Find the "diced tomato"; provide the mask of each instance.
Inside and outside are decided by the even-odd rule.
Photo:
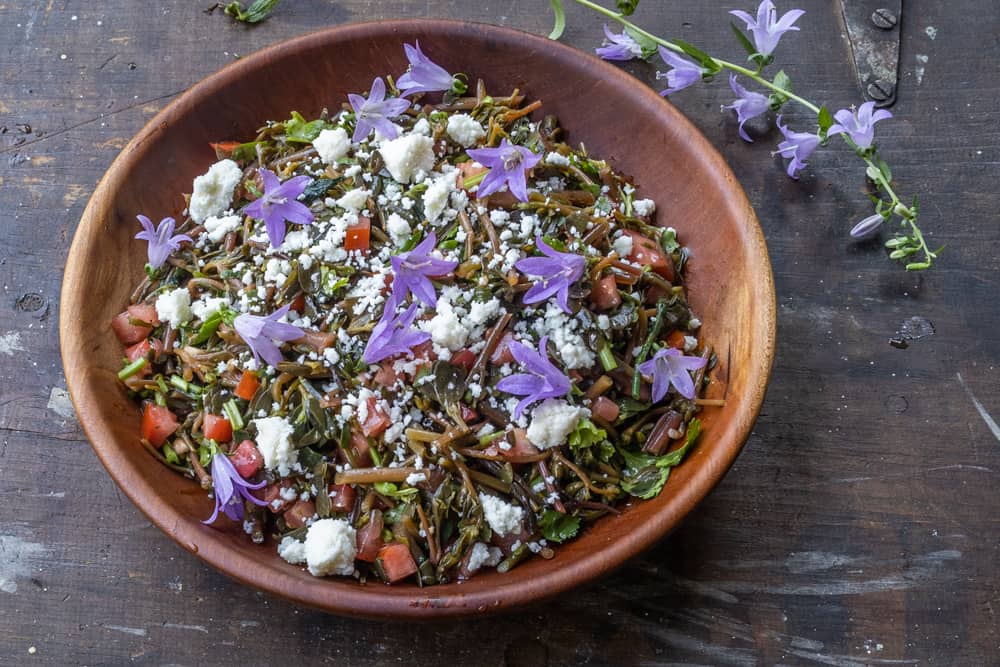
[[[456,176],[456,187],[460,189],[466,189],[464,183],[465,180],[472,178],[481,174],[485,174],[488,170],[485,166],[475,166],[471,160],[467,162],[459,163],[457,166],[459,170],[458,174]]]
[[[210,146],[215,150],[218,157],[226,157],[231,156],[233,152],[240,144],[240,142],[234,141],[223,141],[221,142],[210,142]]]
[[[607,422],[613,422],[619,417],[620,410],[619,406],[612,400],[604,396],[599,396],[592,403],[591,408],[593,415]]]
[[[130,306],[123,312],[113,318],[111,324],[112,328],[119,339],[124,344],[129,345],[140,342],[147,337],[154,327],[160,323],[154,306],[147,304],[136,304]]]
[[[372,514],[369,522],[356,533],[357,559],[366,562],[374,562],[377,556],[379,551],[383,546],[382,534],[384,523],[381,510],[372,510]]]
[[[351,433],[350,447],[353,453],[355,467],[369,467],[373,463],[370,452],[370,446],[367,439],[363,433],[356,428],[352,428]]]
[[[284,517],[287,525],[291,528],[299,528],[305,525],[305,521],[313,516],[316,512],[314,501],[305,501],[299,500],[289,509],[285,512]]]
[[[628,235],[632,240],[632,249],[627,259],[644,266],[650,266],[653,271],[669,281],[674,281],[674,268],[672,258],[662,250],[656,242],[638,232],[624,229],[623,234]]]
[[[301,314],[304,312],[306,302],[305,301],[305,293],[300,293],[290,302],[290,309],[297,312]]]
[[[470,371],[475,363],[477,355],[470,350],[465,349],[458,352],[453,355],[450,361],[453,365],[462,366],[466,371]]]
[[[267,507],[272,513],[277,514],[286,510],[292,501],[285,500],[281,495],[283,490],[293,487],[293,482],[286,479],[277,484],[269,484],[263,490],[261,500],[267,503]]]
[[[209,413],[206,413],[203,420],[202,431],[205,437],[220,443],[224,443],[228,442],[232,439],[233,431],[232,426],[229,420],[221,416]]]
[[[469,407],[461,403],[460,408],[460,415],[463,421],[467,422],[471,422],[476,420],[479,416],[478,412],[470,407]]]
[[[526,430],[522,428],[515,428],[512,430],[513,440],[513,444],[510,450],[500,450],[502,455],[509,459],[514,460],[518,458],[534,456],[541,452],[535,445],[531,443],[527,436]]]
[[[598,310],[610,310],[618,307],[621,303],[621,298],[614,275],[610,274],[595,281],[590,294],[590,300]]]
[[[490,361],[492,365],[500,366],[507,364],[514,363],[515,359],[510,349],[510,344],[514,338],[511,333],[505,333],[491,356]]]
[[[378,404],[375,396],[370,396],[367,400],[367,413],[364,420],[361,424],[362,434],[367,437],[376,437],[385,431],[391,423],[389,417]]]
[[[149,441],[154,447],[159,447],[178,429],[178,419],[168,408],[151,403],[146,403],[143,414],[141,431],[142,437]]]
[[[417,572],[417,566],[407,545],[400,543],[392,543],[382,547],[377,553],[377,558],[381,563],[383,572],[390,583],[394,583],[412,575]]]
[[[668,347],[669,346],[676,349],[683,349],[685,345],[685,337],[682,331],[676,329],[668,335],[667,340]]]
[[[125,349],[125,355],[129,362],[133,362],[141,358],[151,359],[153,353],[153,349],[148,339],[145,339]],[[139,371],[138,376],[143,377],[150,375],[153,371],[148,364]]]
[[[302,335],[291,342],[304,344],[310,346],[318,353],[333,345],[336,338],[336,333],[319,331],[314,329],[302,329]]]
[[[329,487],[329,492],[331,504],[331,509],[336,512],[350,512],[353,508],[356,497],[356,491],[350,484],[331,484]]]
[[[260,382],[256,374],[252,371],[246,371],[243,372],[239,382],[234,392],[237,397],[248,401],[253,399],[260,386]]]
[[[368,251],[370,244],[370,236],[371,220],[366,217],[359,217],[358,223],[347,227],[344,245],[345,250],[350,251],[355,250]]]
[[[248,439],[242,441],[237,447],[231,458],[231,462],[241,476],[245,479],[249,479],[259,472],[263,466],[263,458],[253,441]]]
[[[398,375],[395,369],[395,360],[389,359],[382,362],[379,369],[375,374],[373,379],[377,383],[385,387],[392,387],[398,379]]]

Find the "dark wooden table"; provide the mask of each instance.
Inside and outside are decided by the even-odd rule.
[[[903,192],[920,194],[924,223],[935,244],[949,245],[937,268],[925,275],[907,274],[886,261],[878,243],[851,243],[846,230],[867,212],[858,160],[840,146],[818,153],[800,183],[789,180],[770,153],[781,136],[773,129],[748,146],[738,138],[732,114],[718,111],[732,97],[724,79],[677,94],[674,100],[723,153],[748,191],[768,238],[778,292],[779,342],[772,382],[755,431],[729,476],[670,538],[611,577],[527,612],[483,620],[424,625],[358,621],[302,609],[236,584],[190,556],[147,522],[122,495],[92,454],[67,399],[56,338],[61,270],[80,214],[97,181],[130,137],[174,96],[238,56],[318,27],[389,17],[457,17],[547,33],[550,20],[543,0],[390,2],[367,0],[287,0],[267,22],[249,29],[191,0],[81,2],[72,0],[0,1],[0,387],[0,664],[275,664],[297,655],[301,664],[465,664],[473,665],[770,664],[875,665],[998,664],[1000,579],[997,574],[1000,431],[989,414],[1000,416],[1000,311],[999,307],[1000,15],[993,0],[907,1],[902,25],[901,80],[895,120],[879,125],[879,136]],[[807,0],[801,33],[788,34],[777,51],[798,90],[835,108],[860,101],[838,3]],[[639,16],[651,28],[702,44],[712,53],[738,58],[725,11],[748,3],[646,0]],[[600,20],[572,7],[565,41],[586,50],[600,42]],[[903,329],[926,335],[897,350],[888,341]],[[655,65],[627,65],[642,82],[655,85]]]

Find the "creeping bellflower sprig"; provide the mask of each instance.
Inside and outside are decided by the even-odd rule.
[[[356,124],[352,139],[353,143],[359,143],[368,138],[372,130],[376,130],[384,137],[388,139],[395,139],[399,133],[399,129],[390,119],[398,116],[405,112],[411,104],[409,100],[401,98],[392,98],[386,99],[386,88],[385,83],[381,77],[376,77],[373,81],[368,98],[355,94],[348,94],[349,101],[356,115]]]
[[[604,45],[595,49],[595,53],[603,59],[614,61],[627,61],[636,58],[641,58],[644,56],[642,47],[637,41],[625,32],[618,34],[613,33],[605,23],[604,30],[606,41]]]
[[[468,150],[466,154],[490,170],[478,186],[477,197],[483,197],[498,191],[506,184],[513,195],[522,202],[528,201],[526,175],[542,158],[542,154],[536,154],[527,148],[512,144],[504,137],[499,147]]]
[[[431,339],[430,333],[413,329],[411,325],[416,317],[418,304],[413,303],[402,313],[397,318],[396,313],[397,302],[391,295],[385,304],[383,313],[381,318],[372,331],[363,353],[363,360],[367,363],[372,364],[397,355],[409,352],[416,346]]]
[[[695,387],[690,372],[697,370],[705,366],[707,359],[699,356],[686,356],[680,351],[674,348],[665,348],[656,353],[653,358],[639,365],[638,370],[642,375],[652,377],[652,399],[654,403],[659,402],[667,393],[671,386],[682,396],[690,400],[695,398]]]
[[[157,269],[165,263],[171,253],[179,249],[181,242],[192,242],[191,237],[185,234],[172,235],[176,225],[174,218],[169,217],[162,219],[155,229],[150,219],[140,214],[137,218],[144,230],[135,235],[136,239],[148,241],[147,254],[149,266],[153,269]]]
[[[514,341],[509,342],[509,348],[516,361],[528,372],[515,374],[501,379],[496,385],[498,390],[511,394],[524,397],[517,404],[513,413],[514,419],[519,419],[524,409],[533,403],[548,398],[559,398],[570,392],[571,384],[567,376],[549,360],[547,349],[548,336],[543,336],[539,342],[538,352],[524,344]]]
[[[432,255],[436,245],[436,234],[432,231],[411,251],[389,258],[394,274],[392,298],[398,303],[402,303],[409,292],[419,301],[429,307],[436,308],[437,298],[431,278],[444,276],[452,271],[458,266],[458,262],[440,259]]]
[[[414,45],[404,44],[404,49],[410,65],[408,70],[397,79],[396,86],[406,95],[422,92],[450,92],[456,95],[461,95],[467,91],[467,85],[463,79],[464,75],[453,75],[445,69],[432,61],[423,53],[417,40]]]
[[[263,488],[266,484],[266,480],[262,480],[254,484],[249,482],[242,477],[227,456],[220,452],[216,452],[212,458],[211,473],[215,503],[214,511],[208,519],[203,521],[204,524],[212,524],[218,516],[220,509],[233,521],[242,521],[244,517],[244,500],[248,500],[256,505],[263,506],[267,505],[266,501],[257,498],[248,491]]]
[[[583,274],[586,262],[583,256],[572,253],[560,252],[547,245],[540,235],[535,240],[536,248],[545,256],[524,258],[515,263],[515,268],[528,276],[542,278],[530,287],[523,297],[523,302],[528,305],[545,301],[555,294],[560,308],[567,313],[573,313],[568,304],[568,290]]]
[[[662,38],[641,28],[629,19],[639,0],[616,0],[617,12],[593,0],[571,0],[576,3],[622,25],[625,31],[619,37],[606,28],[606,34],[611,43],[609,54],[624,58],[632,40],[644,49],[654,44],[671,70],[656,77],[668,79],[668,88],[660,94],[671,94],[690,86],[700,79],[708,80],[725,70],[730,72],[730,84],[738,99],[723,108],[735,110],[741,138],[751,141],[743,126],[749,119],[763,115],[767,110],[778,111],[787,103],[794,102],[815,115],[818,133],[797,131],[778,121],[783,138],[775,152],[788,160],[787,174],[794,179],[806,165],[806,161],[818,146],[825,146],[831,137],[840,136],[865,164],[865,175],[874,187],[874,214],[851,226],[851,236],[857,238],[872,235],[885,223],[895,220],[900,224],[893,238],[886,242],[890,259],[903,261],[907,270],[928,269],[941,251],[930,249],[917,223],[918,207],[915,198],[909,205],[903,202],[892,186],[892,173],[874,143],[874,124],[892,117],[888,111],[874,109],[874,102],[867,102],[858,108],[842,109],[833,114],[824,106],[819,105],[792,91],[791,81],[783,70],[768,78],[762,72],[773,60],[774,52],[783,35],[801,29],[795,24],[806,12],[794,8],[779,16],[773,0],[761,0],[754,15],[741,9],[729,12],[744,23],[750,37],[732,23],[733,31],[748,54],[749,67],[712,56],[685,41]],[[549,37],[557,40],[565,28],[564,0],[549,0],[555,15],[555,26]],[[747,88],[737,81],[736,75],[740,75],[769,91],[769,96]]]
[[[270,170],[262,168],[258,172],[263,182],[264,188],[263,195],[245,207],[245,213],[254,218],[263,219],[271,246],[277,248],[283,243],[286,230],[285,221],[302,225],[312,224],[314,216],[307,206],[297,200],[313,179],[304,175],[291,178],[283,182]]]
[[[303,332],[299,327],[278,321],[287,314],[291,304],[287,304],[266,317],[244,314],[237,316],[233,323],[235,330],[250,348],[253,354],[255,366],[262,358],[272,366],[277,366],[283,359],[281,352],[275,341],[288,342],[302,337]]]

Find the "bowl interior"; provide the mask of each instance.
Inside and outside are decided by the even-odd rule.
[[[61,342],[68,385],[82,423],[100,459],[121,488],[154,523],[189,550],[240,581],[300,602],[337,612],[380,617],[456,615],[510,608],[554,594],[611,570],[667,534],[724,475],[748,435],[762,401],[774,352],[774,294],[770,266],[760,229],[744,193],[718,154],[674,108],[627,74],[576,50],[532,35],[485,25],[440,21],[403,21],[345,26],[307,35],[248,57],[199,83],[152,120],[125,148],[97,188],[78,227],[65,272],[61,311]],[[137,212],[155,219],[178,213],[193,179],[215,160],[208,142],[250,138],[265,119],[285,119],[293,108],[310,117],[325,107],[336,109],[349,92],[368,90],[374,76],[405,71],[403,44],[417,39],[425,52],[444,67],[484,79],[488,90],[500,95],[518,87],[544,103],[543,113],[557,115],[573,143],[584,142],[592,154],[609,159],[616,168],[633,176],[641,194],[659,202],[658,222],[674,226],[693,253],[689,267],[690,302],[703,321],[703,337],[717,349],[720,359],[708,396],[727,398],[726,406],[703,411],[703,440],[655,500],[638,503],[588,529],[580,539],[559,548],[555,560],[533,559],[506,574],[484,573],[467,582],[432,587],[361,585],[347,579],[316,579],[279,559],[273,547],[253,546],[236,525],[203,526],[199,521],[211,513],[211,503],[195,483],[168,472],[138,445],[139,413],[115,378],[123,353],[109,326],[142,274],[145,246],[134,238]]]

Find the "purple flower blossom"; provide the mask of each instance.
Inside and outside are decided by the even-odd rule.
[[[737,112],[739,125],[739,134],[747,143],[753,141],[745,131],[744,124],[749,120],[766,112],[769,108],[769,101],[765,95],[755,92],[746,90],[742,85],[738,83],[735,75],[730,75],[730,82],[731,88],[738,97],[731,105],[722,107],[725,109],[733,109]]]
[[[534,167],[542,158],[541,154],[534,154],[529,149],[509,143],[505,137],[499,147],[468,150],[467,154],[473,159],[491,170],[484,178],[477,189],[477,197],[484,197],[501,189],[506,182],[513,195],[521,201],[527,201],[526,172]]]
[[[763,0],[758,6],[756,19],[746,12],[741,10],[733,10],[729,13],[743,20],[753,36],[757,52],[765,56],[771,55],[783,34],[791,30],[799,31],[798,27],[793,26],[794,22],[804,14],[804,10],[794,9],[789,11],[776,21],[776,8],[771,0]]]
[[[180,247],[181,242],[185,241],[192,242],[191,238],[187,234],[172,235],[176,224],[174,218],[169,217],[161,220],[154,230],[151,220],[142,214],[136,216],[144,230],[135,235],[136,239],[148,241],[147,255],[150,266],[157,269],[164,264],[171,253]]]
[[[409,108],[411,102],[402,98],[392,98],[386,99],[386,86],[381,77],[376,77],[373,82],[367,99],[360,95],[354,94],[348,94],[349,101],[356,114],[356,125],[352,139],[353,143],[359,143],[367,138],[373,129],[389,140],[398,137],[399,128],[389,119],[400,115]]]
[[[596,54],[600,56],[602,59],[614,61],[627,61],[635,58],[639,58],[643,56],[642,48],[637,41],[624,31],[620,34],[613,33],[605,23],[604,28],[606,39],[602,47],[595,49]]]
[[[545,243],[539,234],[535,240],[536,247],[546,257],[529,257],[515,262],[515,268],[527,275],[540,277],[542,280],[533,284],[523,298],[524,304],[532,304],[546,300],[556,293],[559,306],[567,313],[573,313],[568,304],[568,288],[582,276],[586,263],[584,257],[573,253],[565,253],[557,251]]]
[[[850,234],[853,238],[860,240],[872,236],[880,227],[885,220],[881,214],[874,214],[864,219],[858,223],[851,229]]]
[[[255,364],[259,364],[261,358],[274,367],[284,359],[274,340],[284,342],[296,340],[304,334],[299,327],[277,321],[286,315],[290,308],[290,303],[286,305],[266,317],[244,314],[237,316],[234,321],[234,328],[251,350],[254,356]]]
[[[207,524],[213,523],[217,517],[220,509],[233,521],[242,521],[244,517],[244,500],[248,500],[260,506],[265,506],[266,502],[255,497],[247,491],[263,488],[266,484],[265,480],[252,484],[243,479],[227,456],[221,452],[214,454],[211,465],[211,473],[215,503],[215,508],[211,516],[202,523]]]
[[[653,358],[639,365],[638,370],[643,376],[652,376],[652,399],[654,403],[659,401],[665,396],[672,385],[680,395],[688,399],[693,399],[695,395],[695,388],[690,372],[701,368],[706,365],[707,360],[701,357],[693,356],[686,356],[680,351],[674,348],[665,348],[656,353]]]
[[[458,266],[458,262],[439,259],[431,254],[436,246],[436,235],[433,231],[410,251],[390,258],[390,262],[394,272],[393,297],[397,303],[403,303],[408,292],[421,302],[431,308],[437,307],[437,300],[435,290],[430,278],[446,275]]]
[[[404,49],[410,64],[409,70],[397,79],[397,87],[406,94],[421,92],[441,92],[451,90],[455,79],[449,72],[432,61],[421,51],[418,40],[414,46],[404,43]]]
[[[659,93],[666,96],[690,86],[701,79],[703,72],[700,66],[660,46],[659,51],[661,57],[672,69],[665,73],[657,72],[657,79],[666,78],[669,87]]]
[[[262,168],[257,171],[263,180],[264,190],[263,195],[245,207],[245,213],[254,218],[264,220],[267,233],[272,247],[278,248],[283,242],[286,230],[285,221],[295,224],[307,225],[313,222],[314,216],[307,206],[296,200],[313,179],[304,175],[291,178],[282,183],[274,173]]]
[[[512,375],[501,379],[497,384],[497,389],[514,395],[525,396],[517,404],[513,413],[514,419],[519,419],[524,409],[532,403],[549,398],[558,398],[569,393],[571,386],[569,379],[548,359],[547,347],[548,336],[543,336],[539,342],[538,352],[523,344],[515,341],[509,342],[509,348],[513,356],[529,372]]]
[[[403,313],[396,317],[395,312],[397,304],[394,296],[388,299],[385,305],[382,317],[373,330],[367,343],[363,355],[363,360],[370,364],[375,363],[396,355],[409,352],[413,347],[430,339],[431,335],[427,332],[417,330],[410,328],[416,315],[418,305],[414,302]]]
[[[874,123],[893,117],[889,111],[882,109],[873,112],[875,106],[874,102],[869,101],[862,104],[858,109],[856,115],[847,109],[842,109],[833,114],[836,121],[828,130],[828,136],[843,133],[847,133],[853,142],[860,148],[865,149],[871,146],[874,138]]]
[[[779,143],[777,152],[783,157],[790,159],[787,169],[788,174],[791,178],[798,179],[797,172],[807,166],[806,161],[819,145],[819,136],[814,133],[798,132],[788,129],[787,125],[782,125],[782,116],[778,115],[777,124],[785,139]]]

